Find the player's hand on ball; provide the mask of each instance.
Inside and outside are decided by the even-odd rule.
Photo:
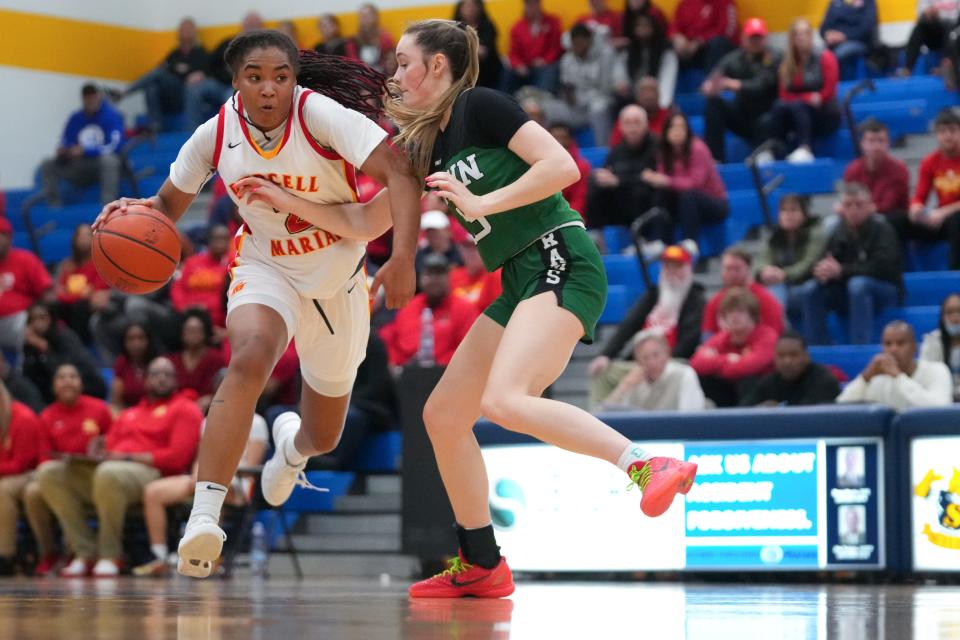
[[[455,206],[464,219],[472,221],[489,214],[491,212],[486,210],[483,198],[473,194],[458,180],[452,174],[445,172],[437,172],[427,177],[425,182],[428,188],[435,189],[436,195],[447,200]]]
[[[104,205],[101,211],[92,225],[92,231],[97,231],[102,224],[112,212],[118,211],[122,214],[126,213],[127,208],[134,205],[142,205],[154,209],[158,209],[158,199],[155,197],[142,199],[122,197]]]
[[[381,285],[384,290],[387,308],[392,309],[397,309],[406,305],[415,294],[416,286],[416,273],[413,258],[404,259],[393,256],[376,272],[370,291],[370,296],[375,297]]]
[[[261,202],[280,212],[289,213],[295,208],[293,202],[294,196],[276,184],[263,178],[249,176],[238,181],[234,186],[237,190],[237,196],[248,204],[256,202]]]

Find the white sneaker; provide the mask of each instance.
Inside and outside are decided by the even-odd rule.
[[[786,157],[787,162],[794,164],[808,164],[815,161],[815,157],[811,151],[805,147],[801,146],[796,149]]]
[[[102,578],[117,577],[120,573],[120,568],[118,563],[112,559],[100,558],[93,568],[92,573],[93,577]]]
[[[90,561],[80,558],[74,558],[70,563],[59,572],[60,577],[87,577],[91,567]]]
[[[279,506],[286,502],[297,485],[312,490],[325,492],[329,490],[316,487],[309,483],[303,471],[306,465],[306,461],[299,465],[293,466],[288,463],[285,453],[288,441],[292,441],[300,427],[300,418],[295,412],[286,412],[277,417],[272,427],[275,449],[273,455],[264,466],[261,478],[261,489],[266,502],[273,506]]]
[[[209,576],[212,570],[213,564],[220,556],[226,535],[215,521],[201,519],[192,524],[189,520],[183,537],[178,546],[178,563],[177,570],[182,575],[198,578],[205,578]]]

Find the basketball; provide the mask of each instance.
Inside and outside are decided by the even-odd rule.
[[[181,254],[181,245],[179,235],[173,223],[160,212],[142,205],[130,205],[125,212],[115,211],[110,214],[93,235],[92,258],[99,273],[108,284],[124,293],[135,294],[146,294],[161,288],[170,279],[178,265]]]

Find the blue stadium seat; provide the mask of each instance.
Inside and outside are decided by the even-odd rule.
[[[949,262],[949,245],[945,242],[928,243],[922,242],[911,242],[908,246],[904,256],[904,267],[906,271],[939,271],[947,269]]]
[[[703,138],[705,131],[705,121],[704,116],[698,115],[688,116],[688,120],[692,133],[698,137]]]
[[[913,99],[882,102],[873,102],[855,103],[851,105],[851,111],[856,121],[860,122],[872,117],[886,124],[893,139],[903,135],[925,133],[929,131],[929,112],[928,101],[922,97]]]
[[[691,67],[686,69],[681,70],[677,77],[676,94],[697,94],[706,77],[706,73],[702,70]]]
[[[55,264],[70,255],[72,235],[72,231],[58,229],[50,232],[39,238],[40,257],[43,262],[49,264]]]
[[[728,247],[743,239],[752,225],[744,219],[736,217],[732,213],[727,219],[720,223],[703,227],[698,242],[702,257],[714,257],[719,255]]]
[[[15,231],[12,238],[13,247],[32,251],[32,245],[31,245],[28,233],[24,231]]]
[[[33,189],[17,189],[15,190],[9,190],[5,192],[6,202],[6,215],[16,227],[17,224],[21,217],[21,208],[24,201],[36,191]]]
[[[604,144],[608,141],[598,141],[594,139],[593,130],[589,127],[582,127],[573,132],[575,141],[579,147],[590,147],[601,144]]]
[[[839,130],[831,135],[814,139],[814,153],[818,158],[827,157],[839,162],[851,160],[855,156],[852,137],[849,131],[846,127],[842,126]]]
[[[602,228],[602,233],[605,247],[607,252],[611,254],[620,253],[633,243],[629,229],[624,226],[607,226]]]
[[[842,177],[844,165],[829,158],[820,158],[809,164],[793,164],[785,162],[776,162],[761,168],[761,175],[765,183],[779,175],[784,176],[784,182],[777,188],[784,193],[817,194],[824,193],[832,193],[835,189],[835,182]]]
[[[579,150],[583,158],[594,168],[603,166],[608,153],[608,148],[605,146],[593,146],[589,147],[584,147]]]
[[[674,98],[674,107],[689,117],[698,116],[702,116],[705,111],[705,97],[699,91],[699,86],[691,91],[680,93],[678,88],[678,92]]]
[[[35,229],[39,229],[48,225],[52,225],[54,229],[72,232],[78,224],[93,222],[100,210],[100,204],[81,204],[69,205],[61,207],[49,207],[45,205],[34,205],[30,211],[30,219]]]
[[[599,324],[617,324],[622,320],[633,301],[630,297],[626,286],[622,285],[612,285],[608,287],[607,300],[604,310],[599,319]]]
[[[810,346],[809,352],[813,361],[825,365],[832,365],[843,371],[851,380],[860,373],[874,356],[882,350],[881,345],[875,344],[871,345]]]
[[[912,326],[919,340],[924,334],[937,328],[939,323],[939,305],[926,305],[924,306],[896,307],[885,309],[875,323],[874,334],[876,341],[880,341],[883,327],[892,320],[903,320]]]
[[[620,285],[626,287],[628,295],[631,299],[639,297],[643,292],[645,287],[639,262],[635,255],[607,254],[602,257],[609,285]]]
[[[747,228],[765,223],[759,199],[756,191],[752,189],[728,191],[728,200],[730,211],[729,217],[747,225]]]
[[[960,293],[960,271],[940,271],[936,272],[914,272],[904,274],[905,295],[903,304],[908,307],[921,306],[940,305],[945,297],[951,293]]]
[[[358,453],[352,464],[352,469],[359,472],[374,473],[384,473],[395,472],[399,471],[402,446],[402,435],[400,431],[390,431],[368,435],[364,440]]]

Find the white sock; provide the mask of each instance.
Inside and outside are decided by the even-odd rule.
[[[646,461],[651,458],[650,454],[641,448],[631,443],[625,449],[620,456],[617,462],[617,466],[626,473],[628,473],[631,465],[639,461]]]
[[[169,551],[167,544],[151,544],[150,547],[151,551],[156,557],[158,559],[165,562]]]
[[[225,498],[227,494],[227,487],[208,481],[201,481],[196,483],[195,493],[193,505],[190,517],[190,522],[194,522],[198,519],[206,519],[215,523],[219,522],[220,515]]]
[[[302,465],[308,460],[308,456],[303,455],[296,447],[295,442],[295,437],[291,437],[284,443],[283,454],[288,465],[295,467]]]

